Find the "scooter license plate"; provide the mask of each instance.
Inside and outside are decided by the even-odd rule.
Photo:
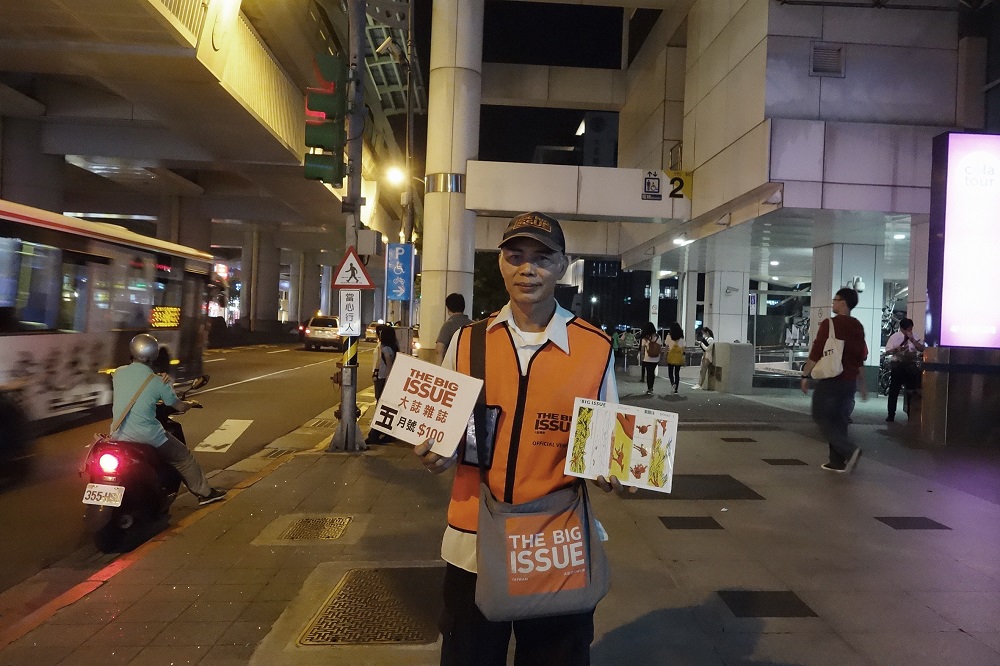
[[[82,502],[88,504],[100,505],[118,507],[122,504],[125,488],[121,486],[89,483],[84,493]]]

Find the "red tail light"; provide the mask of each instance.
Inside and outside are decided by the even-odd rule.
[[[109,453],[106,453],[100,456],[98,463],[102,471],[107,474],[111,474],[117,471],[120,462],[117,456]]]
[[[310,329],[306,328],[304,332],[307,334],[309,334],[311,333]]]

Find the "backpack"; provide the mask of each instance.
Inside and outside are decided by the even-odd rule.
[[[667,363],[671,365],[684,365],[685,354],[684,349],[680,344],[675,344],[668,350],[667,359]]]
[[[648,341],[647,346],[646,352],[646,356],[659,358],[662,350],[662,346],[657,336]]]

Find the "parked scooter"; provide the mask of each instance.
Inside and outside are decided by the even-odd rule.
[[[144,443],[114,440],[103,435],[95,441],[88,452],[81,475],[87,475],[88,483],[82,500],[86,507],[84,516],[86,529],[94,535],[95,545],[104,552],[117,551],[135,535],[142,535],[145,529],[168,516],[170,507],[176,498],[182,481],[180,474],[160,456],[154,447]],[[186,444],[181,424],[171,418],[177,411],[161,403],[156,408],[156,417],[167,432]],[[210,378],[206,375],[195,380],[179,397],[185,401],[188,392],[204,387]],[[187,400],[200,409],[200,404],[193,400]]]

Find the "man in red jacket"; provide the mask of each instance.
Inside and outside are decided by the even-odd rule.
[[[849,315],[858,302],[858,292],[849,288],[842,288],[835,294],[832,304],[833,319],[829,318],[821,322],[817,335],[813,342],[808,361],[803,368],[801,387],[803,393],[808,394],[810,374],[822,356],[833,323],[835,337],[844,341],[842,360],[843,371],[838,376],[817,381],[812,401],[812,416],[829,445],[829,461],[821,466],[825,470],[837,473],[851,473],[863,451],[851,442],[848,436],[848,425],[856,388],[860,389],[862,400],[868,400],[867,387],[862,369],[868,354],[864,328],[860,321]]]

